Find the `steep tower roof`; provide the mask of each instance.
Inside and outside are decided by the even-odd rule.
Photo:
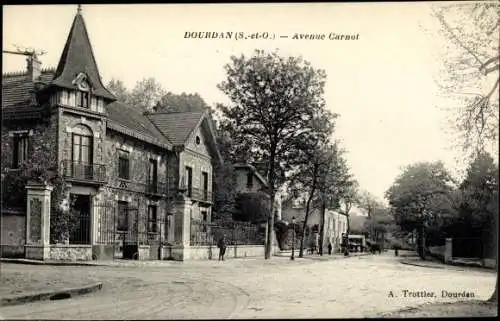
[[[52,85],[73,89],[78,89],[74,81],[80,73],[85,73],[95,95],[103,97],[112,100],[116,100],[116,97],[106,89],[102,83],[90,42],[84,20],[79,7],[76,15],[74,19],[63,51],[57,67]]]

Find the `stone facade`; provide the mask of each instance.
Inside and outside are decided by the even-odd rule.
[[[49,256],[51,260],[74,261],[87,261],[92,260],[92,246],[88,245],[63,245],[55,244],[50,246]]]

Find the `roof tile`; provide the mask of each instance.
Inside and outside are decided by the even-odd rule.
[[[186,112],[158,113],[148,114],[147,116],[158,129],[175,145],[183,145],[197,125],[202,117],[206,113],[203,111],[197,111],[193,112]]]

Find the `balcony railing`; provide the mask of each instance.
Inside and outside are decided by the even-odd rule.
[[[210,191],[203,189],[195,188],[191,188],[191,198],[194,200],[201,202],[209,203],[212,204],[213,202],[213,193]]]
[[[93,164],[77,162],[76,161],[65,160],[63,163],[63,173],[64,177],[71,179],[91,182],[102,183],[106,183],[106,166],[102,164]]]
[[[147,181],[145,185],[145,191],[147,194],[156,195],[163,195],[167,194],[167,184],[163,182],[155,181]]]

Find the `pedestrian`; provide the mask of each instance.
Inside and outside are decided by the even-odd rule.
[[[331,242],[329,242],[328,247],[328,254],[331,255],[332,253],[332,246]]]
[[[223,236],[219,239],[218,245],[219,249],[219,261],[224,261],[224,257],[226,249],[226,244],[225,235],[221,235]]]

